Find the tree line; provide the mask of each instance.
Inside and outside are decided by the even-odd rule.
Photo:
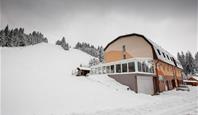
[[[104,50],[102,46],[98,46],[97,49],[95,46],[88,43],[82,42],[83,43],[78,42],[77,43],[74,48],[77,49],[78,49],[90,55],[99,59],[99,62],[103,62],[104,58]]]
[[[8,25],[4,28],[5,29],[0,30],[0,47],[21,47],[38,44],[43,42],[48,43],[48,39],[40,32],[34,31],[31,33],[27,34],[24,32],[24,28],[18,28],[10,29]],[[92,56],[98,58],[101,63],[103,60],[103,47],[99,45],[97,49],[95,46],[88,43],[82,42],[83,43],[78,42],[75,46],[75,47],[73,48],[78,49],[86,53],[87,53]],[[65,50],[69,50],[70,48],[69,43],[67,43],[65,38],[64,36],[61,40],[57,40],[55,44],[58,45],[59,45]]]
[[[0,46],[3,47],[16,47],[32,45],[37,44],[43,42],[44,42],[48,43],[48,39],[45,37],[44,36],[42,33],[34,31],[32,33],[28,34],[24,33],[24,28],[20,28],[10,29],[9,28],[8,24],[5,28],[5,29],[0,30]]]
[[[187,51],[189,52],[186,52],[184,55],[184,52],[179,53],[178,51],[177,57],[181,64],[183,68],[183,70],[186,75],[191,74],[195,74],[193,73],[198,72],[198,53],[197,51],[194,57],[191,53],[192,52]]]

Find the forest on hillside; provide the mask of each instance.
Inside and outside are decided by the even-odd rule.
[[[10,29],[8,25],[7,25],[4,29],[0,30],[0,47],[21,47],[38,44],[43,42],[48,43],[48,39],[40,32],[34,31],[33,32],[28,34],[24,32],[24,28],[18,28]],[[104,61],[104,50],[102,46],[95,47],[94,45],[84,42],[77,42],[75,46],[73,47],[76,49],[78,49],[94,57],[94,58],[90,60],[90,65],[94,65]],[[185,53],[183,52],[178,52],[177,57],[178,60],[180,61],[183,68],[185,74],[196,74],[194,73],[198,72],[198,52],[193,56],[191,52],[189,51]],[[65,36],[64,38],[63,36],[61,40],[57,40],[55,44],[58,45],[59,45],[65,50],[69,50],[71,47],[68,42],[66,42]]]
[[[28,34],[24,33],[24,28],[20,28],[10,29],[9,28],[8,24],[5,28],[5,29],[0,30],[0,46],[3,47],[18,47],[32,45],[37,44],[43,42],[44,42],[48,43],[48,39],[45,37],[44,36],[42,33],[34,31],[33,32]]]

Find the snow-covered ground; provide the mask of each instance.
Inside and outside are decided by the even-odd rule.
[[[76,77],[71,75],[73,69],[74,69],[81,64],[86,65],[91,57],[87,54],[75,49],[71,49],[70,51],[65,51],[58,46],[43,43],[34,46],[30,46],[23,48],[2,48],[1,51],[1,69],[2,75],[1,81],[2,111],[2,115],[78,115],[90,115],[94,114],[99,115],[143,115],[148,114],[153,115],[174,115],[178,114],[185,115],[198,114],[198,87],[190,87],[191,91],[190,92],[182,91],[176,91],[174,90],[162,93],[157,96],[153,96],[142,94],[137,94],[132,91],[126,91],[127,87],[104,75],[91,75],[88,77]]]

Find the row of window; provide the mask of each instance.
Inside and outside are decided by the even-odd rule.
[[[168,59],[169,60],[173,61],[173,58],[168,56],[168,54],[165,54],[163,51],[162,53],[163,57]],[[159,49],[157,49],[158,54],[161,55],[161,53]]]
[[[116,64],[107,66],[98,67],[94,68],[91,69],[93,70],[91,70],[93,74],[98,74],[113,73],[119,73],[134,72],[139,72],[154,73],[153,61],[136,61],[132,62],[124,63],[120,64]],[[137,64],[137,69],[136,67]]]
[[[174,62],[174,61],[173,57],[169,57],[168,55],[163,52],[162,53],[163,57],[166,58],[171,61]],[[177,66],[181,66],[181,64],[180,63],[176,61]],[[161,55],[161,53],[159,49],[157,49],[158,54]]]

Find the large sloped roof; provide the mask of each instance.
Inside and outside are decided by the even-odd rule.
[[[156,55],[158,59],[169,64],[174,65],[172,66],[177,66],[179,68],[183,69],[180,62],[171,54],[166,50],[158,45],[154,42],[152,40],[148,39],[142,35],[134,33],[133,34],[129,34],[120,36],[118,37],[108,44],[107,45],[104,49],[105,50],[113,43],[119,39],[126,37],[133,36],[137,36],[142,38],[146,40],[152,47],[155,52]]]

